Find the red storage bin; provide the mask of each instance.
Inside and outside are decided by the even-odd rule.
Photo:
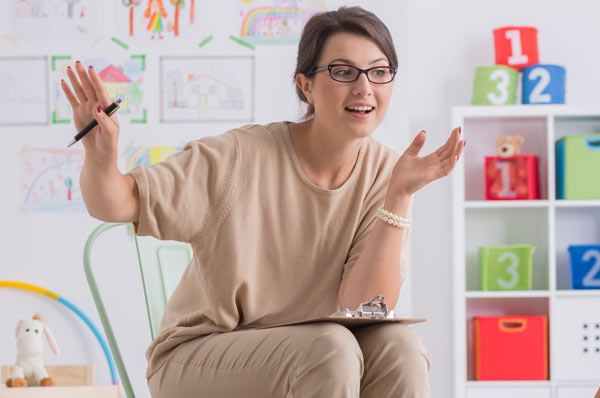
[[[474,317],[473,322],[474,348],[475,359],[474,363],[475,375],[475,380],[548,380],[548,338],[547,317],[541,315],[537,316],[508,316]]]
[[[533,200],[540,199],[540,191],[538,171],[538,166],[539,160],[537,156],[530,154],[523,155],[515,155],[507,157],[493,156],[485,156],[485,200]]]

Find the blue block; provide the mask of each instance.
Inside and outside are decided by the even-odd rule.
[[[596,245],[569,245],[568,250],[570,256],[572,289],[600,289],[600,244]]]
[[[526,67],[522,71],[522,104],[565,104],[565,82],[566,70],[561,66],[555,65],[537,64]]]

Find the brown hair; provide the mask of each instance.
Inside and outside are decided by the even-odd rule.
[[[312,71],[317,65],[323,47],[328,38],[334,34],[342,32],[361,35],[371,40],[378,46],[388,59],[390,66],[398,67],[398,60],[390,32],[383,22],[373,13],[358,6],[354,7],[341,7],[336,11],[330,11],[314,15],[305,25],[299,44],[296,69],[293,76],[295,80],[297,74],[304,73],[308,79],[313,77]],[[296,92],[300,100],[309,105],[303,117],[305,121],[314,115],[314,105],[310,104],[300,88],[296,85]]]

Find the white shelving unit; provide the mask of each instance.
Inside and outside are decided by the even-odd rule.
[[[600,133],[600,107],[582,107],[559,105],[517,105],[512,106],[470,106],[453,108],[453,127],[462,126],[462,135],[467,141],[466,149],[453,175],[454,347],[454,397],[459,398],[494,398],[499,397],[522,398],[591,398],[600,386],[600,290],[572,290],[567,245],[600,243],[600,200],[556,200],[554,142],[565,135]],[[474,377],[471,321],[474,316],[493,316],[498,315],[547,315],[549,323],[549,381],[476,381]],[[495,138],[501,135],[521,135],[525,139],[521,149],[522,154],[536,154],[539,158],[540,200],[484,201],[484,157],[496,155]],[[533,258],[532,291],[483,291],[479,289],[477,251],[480,246],[508,245],[522,243],[533,244],[536,248]],[[600,169],[593,174],[600,179]]]

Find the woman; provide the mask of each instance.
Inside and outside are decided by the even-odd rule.
[[[385,117],[398,61],[388,29],[375,15],[356,6],[316,15],[305,26],[299,46],[295,81],[300,99],[308,104],[306,119],[300,123],[283,122],[244,126],[215,137],[206,137],[187,144],[182,152],[148,168],[139,167],[124,176],[117,169],[118,120],[99,111],[111,101],[92,67],[87,72],[81,63],[67,73],[74,90],[64,81],[62,87],[73,108],[76,128],[81,129],[93,115],[100,127],[82,140],[86,153],[80,186],[90,215],[105,221],[133,221],[138,234],[191,243],[195,255],[168,303],[159,335],[148,349],[148,383],[153,397],[419,397],[428,396],[428,362],[421,339],[407,326],[396,324],[374,325],[351,330],[332,322],[300,324],[294,322],[355,307],[378,294],[383,294],[390,309],[395,307],[405,273],[403,257],[407,214],[412,194],[428,183],[451,172],[464,146],[457,127],[443,146],[429,156],[417,157],[425,141],[425,131],[419,133],[401,157],[369,136]],[[382,222],[381,206],[402,221],[397,223]]]

